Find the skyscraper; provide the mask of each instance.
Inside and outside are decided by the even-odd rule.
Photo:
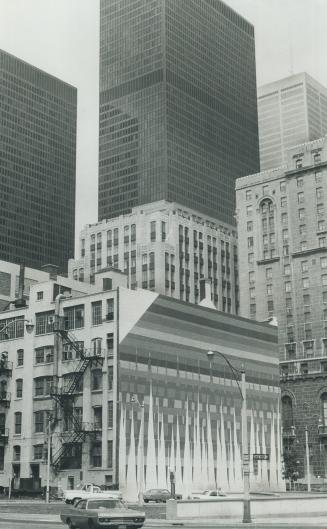
[[[285,163],[287,159],[287,150],[296,145],[317,139],[327,133],[327,89],[306,73],[300,73],[266,85],[258,88],[258,110],[260,157],[261,170],[277,167]]]
[[[101,0],[99,196],[99,220],[128,213],[134,206],[163,199],[176,202],[228,223],[234,222],[234,185],[236,177],[259,170],[254,33],[253,26],[219,0],[123,0]]]
[[[0,213],[0,259],[16,263],[23,262],[29,267],[36,268],[48,263],[56,264],[62,270],[66,269],[68,260],[74,252],[75,200],[75,175],[77,95],[75,88],[4,51],[0,51],[0,180],[1,190]]]

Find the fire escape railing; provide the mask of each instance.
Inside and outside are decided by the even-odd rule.
[[[57,402],[63,411],[66,419],[70,421],[71,427],[68,432],[62,435],[62,445],[56,453],[52,457],[52,466],[55,471],[60,471],[63,460],[69,455],[72,444],[73,446],[84,442],[87,435],[91,434],[95,434],[101,430],[91,423],[81,422],[79,418],[74,412],[74,408],[72,402],[78,390],[81,381],[88,367],[92,365],[103,365],[103,357],[102,352],[81,350],[80,344],[72,332],[64,328],[64,318],[57,316],[54,325],[54,332],[61,337],[64,344],[69,346],[78,354],[79,358],[75,371],[71,375],[66,383],[63,387],[58,387],[57,383],[53,384],[51,395],[55,402]]]

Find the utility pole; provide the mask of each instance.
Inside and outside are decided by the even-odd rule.
[[[50,489],[50,460],[51,440],[51,416],[49,416],[48,419],[48,430],[47,451],[47,465],[46,486],[46,503],[49,503]]]
[[[251,516],[250,493],[250,480],[249,461],[248,444],[247,421],[247,408],[246,385],[245,373],[243,369],[241,372],[241,387],[243,400],[242,401],[242,435],[243,465],[244,487],[243,523],[251,523]]]
[[[308,435],[308,428],[306,425],[305,430],[305,440],[306,458],[307,478],[307,488],[308,492],[311,492],[311,485],[310,466],[310,456],[309,452]]]

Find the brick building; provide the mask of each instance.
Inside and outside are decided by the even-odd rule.
[[[327,224],[326,220],[327,174],[327,136],[315,141],[296,146],[287,152],[287,162],[284,166],[238,179],[236,187],[240,266],[240,287],[241,315],[262,321],[269,317],[276,316],[278,320],[282,399],[284,414],[284,435],[285,447],[292,447],[298,461],[300,474],[304,472],[305,426],[308,426],[311,472],[316,476],[326,476],[327,470]]]

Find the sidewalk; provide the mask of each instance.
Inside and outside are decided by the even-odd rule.
[[[323,516],[309,517],[295,517],[264,518],[253,520],[252,524],[242,524],[241,520],[225,519],[208,519],[210,518],[194,519],[166,520],[160,519],[150,519],[146,520],[144,527],[154,526],[159,528],[170,527],[168,528],[178,527],[201,528],[205,529],[213,527],[233,528],[238,527],[246,527],[250,529],[255,528],[257,524],[269,528],[273,528],[277,525],[283,525],[294,528],[310,528],[314,527],[327,528],[327,515]],[[0,513],[0,521],[24,521],[27,525],[36,522],[40,523],[55,524],[61,523],[60,516],[56,515],[29,514],[25,513]]]

